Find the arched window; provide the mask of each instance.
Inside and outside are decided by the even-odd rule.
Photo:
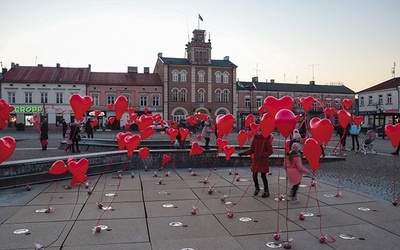
[[[229,90],[224,90],[222,94],[222,102],[229,102]]]
[[[174,82],[178,82],[178,73],[180,73],[176,70],[173,70],[172,73],[172,81]]]
[[[183,82],[187,82],[187,72],[184,70],[183,69],[180,73],[181,77],[181,80],[179,81]]]
[[[173,121],[178,122],[182,119],[185,119],[186,117],[186,115],[184,111],[185,110],[179,109],[175,111],[172,115]]]
[[[177,90],[176,88],[172,90],[172,100],[173,102],[177,102],[178,100],[178,88]]]
[[[228,83],[229,81],[229,73],[228,72],[224,72],[223,75],[223,83]]]
[[[187,98],[187,90],[185,89],[181,89],[180,92],[180,102],[186,102]]]
[[[205,72],[203,71],[199,71],[198,74],[198,81],[200,82],[204,82],[205,78]]]
[[[204,104],[205,98],[205,90],[203,89],[199,89],[198,92],[198,102],[203,102]]]
[[[217,102],[221,102],[221,89],[220,91],[219,89],[215,91],[215,101]]]
[[[216,72],[215,77],[216,75],[216,83],[221,83],[221,74],[222,76],[221,72],[217,71],[219,72]]]

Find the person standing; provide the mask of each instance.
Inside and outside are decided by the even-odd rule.
[[[85,130],[87,134],[87,138],[93,138],[93,129],[92,124],[90,116],[87,120],[86,124],[85,125]]]
[[[80,153],[79,146],[79,142],[80,134],[80,126],[76,123],[71,123],[70,126],[70,137],[72,144],[72,153],[76,153],[74,152]],[[76,147],[76,152],[75,150]]]
[[[355,152],[359,152],[359,144],[358,137],[360,133],[361,129],[361,126],[357,126],[353,121],[351,125],[350,124],[349,134],[351,135],[352,139],[352,146],[351,150],[355,150],[355,142],[357,145],[357,151]]]
[[[215,131],[212,129],[213,121],[211,118],[208,118],[206,122],[204,123],[204,127],[203,127],[201,135],[205,140],[205,150],[209,150],[209,145],[211,134],[212,133]]]
[[[64,118],[62,121],[62,128],[63,138],[66,138],[66,134],[68,127],[67,123],[66,122]]]
[[[260,173],[264,186],[264,191],[262,195],[263,199],[270,196],[268,182],[266,175],[269,171],[269,157],[273,152],[271,140],[271,136],[265,137],[262,135],[260,127],[257,132],[254,136],[254,138],[249,149],[245,151],[237,154],[240,156],[253,154],[252,162],[251,166],[252,176],[254,182],[255,188],[254,195],[256,196],[260,192],[260,188],[258,180],[258,173]]]
[[[296,204],[300,202],[297,196],[297,192],[302,179],[302,174],[305,173],[309,174],[309,170],[304,167],[302,163],[302,159],[300,151],[300,144],[296,142],[297,143],[293,143],[291,147],[291,151],[287,154],[284,160],[284,165],[286,170],[289,183],[292,185],[290,194],[289,195],[292,204]]]
[[[40,133],[40,139],[42,147],[42,150],[47,150],[48,138],[48,130],[49,132],[47,118],[44,118],[42,124],[41,122]]]

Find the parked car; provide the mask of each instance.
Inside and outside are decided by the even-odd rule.
[[[160,130],[165,131],[165,129],[170,128],[170,127],[166,121],[162,121],[158,123],[155,122],[153,125],[149,125],[152,127],[157,130]]]

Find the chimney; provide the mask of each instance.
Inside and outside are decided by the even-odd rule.
[[[226,56],[222,59],[224,60],[228,60],[229,62],[229,56]]]
[[[14,68],[15,68],[15,63],[13,61],[11,64],[11,69]]]
[[[88,64],[88,68],[91,69],[91,64]]]
[[[310,80],[310,85],[315,85],[315,81],[313,79],[311,82]]]
[[[56,66],[58,69],[60,67],[60,63],[57,63]]]
[[[138,73],[138,68],[136,67],[128,66],[128,73]]]
[[[144,67],[144,73],[147,73],[148,75],[149,71],[149,67]]]
[[[158,57],[162,57],[163,55],[162,51],[161,53],[160,51],[158,54]]]
[[[253,82],[257,83],[258,81],[258,77],[252,77],[252,82]]]
[[[2,75],[3,75],[8,71],[7,68],[2,68]]]
[[[43,67],[43,64],[39,64],[36,66],[40,67]]]
[[[275,80],[273,79],[270,80],[271,83],[275,83]]]

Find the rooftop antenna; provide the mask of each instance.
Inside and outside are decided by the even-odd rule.
[[[320,65],[318,64],[310,64],[312,65],[308,65],[312,67],[312,80],[314,81],[315,80],[314,75],[314,67]]]
[[[260,70],[258,69],[258,65],[261,63],[257,63],[256,65],[256,69],[252,69],[256,71],[256,77],[258,77],[258,72],[262,70]]]
[[[285,82],[286,74],[284,74],[284,84],[286,81]]]
[[[296,85],[298,82],[298,76],[296,76]]]
[[[392,70],[391,74],[392,72],[392,77],[395,78],[395,72],[396,62],[394,62],[394,66],[393,66]]]
[[[37,56],[35,56],[35,64],[34,64],[36,67],[37,63]]]

